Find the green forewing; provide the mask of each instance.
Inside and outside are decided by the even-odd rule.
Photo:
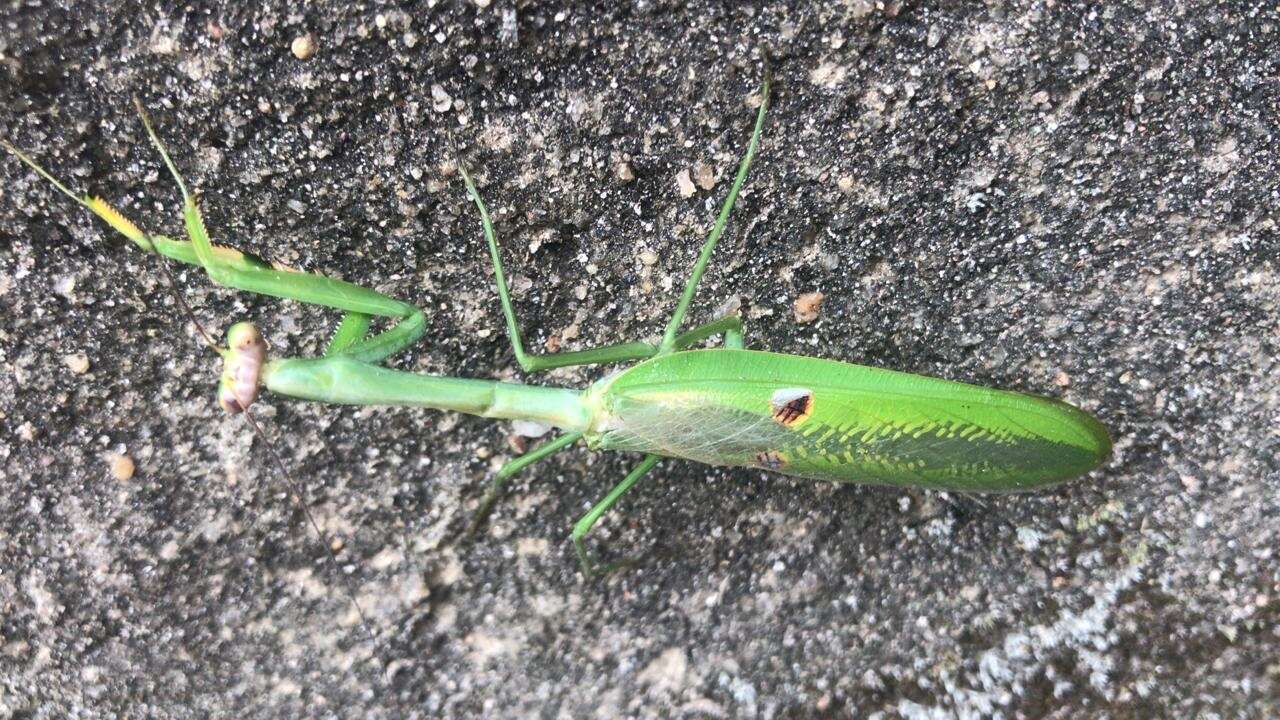
[[[589,439],[600,448],[654,453],[716,465],[756,467],[809,478],[966,491],[1014,491],[1041,487],[1084,474],[1108,458],[1111,446],[1106,430],[1089,414],[1056,400],[898,372],[819,359],[755,351],[718,349],[675,353],[644,362],[598,385],[602,419]]]

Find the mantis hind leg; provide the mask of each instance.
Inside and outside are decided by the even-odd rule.
[[[657,348],[651,344],[640,342],[619,343],[580,351],[550,354],[531,354],[526,352],[514,311],[493,226],[487,208],[465,168],[459,167],[469,195],[479,212],[483,231],[494,270],[496,284],[508,334],[517,362],[525,372],[535,372],[561,367],[610,363],[648,358],[656,354]]]
[[[636,342],[614,344],[579,351],[534,355],[526,352],[514,311],[496,237],[488,211],[471,178],[464,168],[459,168],[468,192],[479,211],[482,225],[495,275],[496,284],[509,338],[518,363],[525,372],[533,372],[562,367],[612,363],[625,361],[646,359],[659,353],[658,347],[648,343]],[[684,349],[714,335],[724,333],[726,347],[742,349],[742,323],[738,317],[725,317],[679,335],[675,342],[676,349]]]
[[[744,337],[743,322],[739,316],[726,316],[717,320],[710,322],[681,334],[676,339],[674,344],[675,350],[683,350],[715,335],[724,334],[724,347],[728,349],[744,349]]]
[[[616,486],[606,496],[594,506],[576,523],[572,533],[572,539],[583,573],[587,578],[591,578],[595,572],[583,542],[585,537],[599,520],[618,500],[621,496],[654,467],[660,458],[656,455],[647,454],[641,462]],[[605,568],[606,572],[616,566],[611,565]]]

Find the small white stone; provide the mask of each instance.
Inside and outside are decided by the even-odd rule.
[[[85,374],[90,368],[90,362],[87,356],[83,353],[74,353],[64,357],[64,362],[69,369],[76,374]]]
[[[315,54],[317,47],[316,39],[314,35],[308,33],[297,37],[291,42],[291,50],[295,57],[300,60],[306,60],[311,58]]]
[[[690,197],[696,192],[696,188],[690,176],[690,172],[687,168],[677,174],[676,179],[679,191],[681,196],[686,198]]]
[[[453,100],[440,84],[433,84],[431,90],[433,109],[438,113],[442,113],[447,112],[452,106]]]
[[[163,560],[168,561],[172,560],[178,556],[180,550],[180,546],[176,541],[170,540],[162,546],[159,552],[159,557]]]

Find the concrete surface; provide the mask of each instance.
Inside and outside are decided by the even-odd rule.
[[[639,568],[585,583],[567,540],[571,525],[636,459],[571,450],[520,478],[477,543],[458,541],[494,467],[513,455],[509,426],[429,411],[321,407],[266,397],[259,411],[272,445],[308,488],[310,509],[340,544],[338,576],[243,419],[224,417],[213,400],[218,364],[167,292],[157,264],[9,157],[0,160],[0,488],[0,716],[21,718],[378,717],[896,718],[1273,717],[1280,690],[1280,484],[1277,379],[1280,21],[1271,3],[878,2],[630,3],[437,2],[401,10],[395,3],[121,3],[6,0],[0,14],[0,129],[74,187],[102,194],[154,232],[181,233],[177,196],[130,105],[139,95],[201,200],[214,238],[282,263],[370,285],[429,309],[430,337],[393,364],[427,372],[517,379],[474,216],[453,169],[457,157],[474,169],[495,212],[530,345],[572,348],[659,335],[748,137],[762,46],[771,50],[778,87],[760,158],[696,304],[695,321],[740,305],[751,347],[824,356],[1063,397],[1097,414],[1117,440],[1114,460],[1090,477],[1047,493],[976,498],[819,484],[666,461],[606,519],[591,546],[604,558],[640,557]],[[240,318],[259,322],[278,352],[320,353],[336,314],[216,288],[195,269],[177,269],[178,283],[202,322],[220,332]],[[792,301],[816,289],[826,295],[817,322],[797,324]],[[358,591],[377,643],[366,640],[341,589]],[[541,381],[579,386],[601,370],[557,371]],[[300,61],[290,43],[310,32],[316,52]]]

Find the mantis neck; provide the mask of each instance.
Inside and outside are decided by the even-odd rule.
[[[455,411],[490,418],[534,420],[571,431],[584,431],[590,426],[592,413],[577,391],[484,380],[423,375],[381,367],[341,356],[310,359],[283,358],[269,362],[264,369],[262,382],[271,392],[296,398],[335,404],[413,406]]]

